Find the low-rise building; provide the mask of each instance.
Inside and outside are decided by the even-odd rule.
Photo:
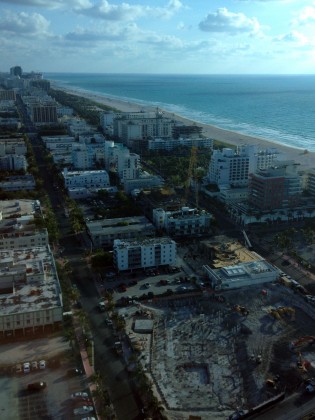
[[[66,188],[84,187],[89,188],[98,188],[107,187],[110,185],[108,172],[104,170],[97,170],[75,171],[69,171],[65,168],[62,174],[64,178],[64,183]]]
[[[139,178],[131,179],[125,179],[123,182],[124,191],[128,194],[132,193],[132,191],[137,190],[142,191],[140,190],[147,189],[153,189],[162,187],[164,184],[164,179],[160,176],[156,175],[152,175],[146,172],[142,172],[138,177]]]
[[[203,265],[203,270],[210,282],[212,288],[216,290],[227,290],[273,282],[279,278],[280,270],[275,267],[264,259],[260,259],[260,260],[222,267],[217,269],[213,269],[207,265]]]
[[[153,139],[148,139],[148,150],[172,150],[175,148],[183,146],[190,148],[194,146],[200,148],[208,148],[213,149],[213,139],[207,138],[186,138],[170,139],[157,138]]]
[[[31,248],[39,246],[45,246],[49,244],[48,232],[46,228],[38,228],[35,223],[34,219],[34,215],[36,212],[40,212],[40,204],[38,201],[30,200],[4,200],[0,202],[0,250],[13,249],[17,250]]]
[[[139,241],[114,240],[113,254],[114,264],[118,271],[132,270],[141,268],[144,269],[152,267],[157,267],[165,265],[176,265],[176,242],[169,238],[158,238],[152,238]]]
[[[5,191],[11,191],[30,190],[34,190],[36,186],[36,184],[33,175],[28,174],[26,175],[19,175],[6,177],[3,181],[0,182],[0,189],[4,190]]]
[[[26,171],[28,166],[26,157],[23,155],[11,154],[7,154],[3,156],[0,156],[0,170],[7,171],[17,171],[22,170]]]
[[[212,215],[204,210],[199,210],[195,208],[183,207],[179,210],[175,211],[166,211],[161,208],[153,209],[153,221],[156,227],[165,231],[170,235],[179,236],[202,234],[208,232],[210,228],[212,217]]]
[[[137,238],[144,238],[154,236],[155,232],[155,228],[146,217],[140,216],[135,217],[130,217],[110,219],[106,219],[95,221],[91,221],[86,223],[88,234],[95,248],[99,248],[112,246],[115,239],[131,240]]]
[[[14,335],[18,332],[23,334],[31,332],[44,331],[48,328],[52,329],[60,324],[62,320],[63,308],[61,290],[53,255],[49,247],[45,247],[37,247],[20,250],[8,250],[0,251],[0,334],[4,335]]]

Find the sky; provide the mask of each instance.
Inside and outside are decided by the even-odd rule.
[[[20,65],[24,71],[98,73],[234,74],[313,74],[315,66],[315,1],[305,0],[128,0],[124,1],[108,0],[0,0],[0,71],[8,72],[11,66]]]

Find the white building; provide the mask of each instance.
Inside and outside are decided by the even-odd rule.
[[[170,139],[166,139],[157,138],[153,139],[148,139],[148,150],[172,150],[175,148],[182,146],[190,148],[194,146],[201,148],[208,148],[213,149],[213,139],[207,138],[188,138]]]
[[[249,173],[255,172],[258,169],[264,169],[270,167],[279,154],[275,148],[260,150],[258,145],[243,145],[238,147],[236,151],[229,148],[223,148],[223,150],[214,150],[210,161],[208,175],[208,182],[216,184],[220,187],[223,186],[227,187],[230,186],[239,187],[248,185],[248,179]]]
[[[48,246],[45,247],[37,247],[20,250],[10,250],[0,251],[0,292],[1,296],[0,319],[0,333],[4,336],[9,334],[14,335],[18,332],[22,334],[39,331],[45,331],[48,326],[51,331],[55,326],[59,326],[62,320],[63,312],[62,297],[61,290],[53,256],[51,251]]]
[[[11,154],[7,154],[4,156],[0,156],[0,170],[7,171],[15,171],[22,170],[26,171],[28,166],[26,157],[23,155]]]
[[[48,245],[49,243],[48,233],[46,228],[37,228],[34,221],[34,213],[40,211],[40,204],[38,201],[28,200],[4,200],[0,202],[0,250],[12,249],[16,249],[16,250]]]
[[[129,145],[134,140],[148,139],[150,137],[172,138],[172,131],[177,122],[174,119],[166,118],[163,113],[157,109],[155,112],[145,112],[123,113],[117,114],[113,122],[114,130],[114,135],[118,136],[123,142]]]
[[[104,188],[110,186],[109,177],[107,171],[103,170],[78,171],[69,171],[65,168],[62,173],[64,178],[64,183],[66,188],[70,188],[72,189],[76,187],[81,188],[81,187],[92,188]]]
[[[0,138],[0,156],[4,156],[9,154],[22,155],[26,155],[27,151],[27,147],[24,140],[23,139],[15,138],[10,139],[8,138]]]
[[[134,217],[130,217],[110,219],[106,219],[95,221],[91,221],[86,223],[88,234],[93,244],[94,248],[99,248],[112,246],[115,239],[129,240],[133,240],[137,238],[145,238],[154,236],[156,231],[154,227],[145,216],[134,216]]]
[[[134,179],[138,178],[141,170],[140,156],[134,153],[130,153],[130,150],[127,148],[119,145],[115,145],[111,151],[112,154],[111,169],[115,171],[119,177],[122,183],[124,183],[124,180]]]
[[[311,169],[310,169],[305,173],[303,181],[303,185],[304,189],[308,191],[312,196],[315,196],[315,168]]]
[[[177,211],[166,211],[161,208],[153,209],[153,222],[157,228],[166,231],[169,235],[180,236],[200,234],[208,232],[211,224],[212,216],[204,210],[199,210],[195,208],[183,207]]]
[[[140,268],[145,269],[151,267],[158,267],[164,265],[172,265],[176,264],[176,242],[168,238],[153,238],[140,241],[135,241],[133,242],[129,241],[115,240],[114,242],[113,253],[114,263],[118,271],[122,271],[136,269]]]
[[[70,150],[72,149],[72,143],[73,145],[76,141],[76,140],[74,136],[65,135],[62,135],[58,136],[42,136],[42,140],[44,143],[47,149],[51,151],[63,149]]]
[[[218,269],[213,269],[206,265],[203,266],[203,271],[210,281],[211,287],[217,290],[227,290],[273,282],[279,278],[280,270],[265,260],[262,259],[257,261],[253,261],[236,265],[223,267]]]

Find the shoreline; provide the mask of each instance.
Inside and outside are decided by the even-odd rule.
[[[272,148],[276,148],[279,153],[279,160],[293,160],[300,164],[300,170],[305,170],[311,168],[315,168],[315,152],[309,151],[305,153],[305,149],[296,148],[261,138],[242,134],[242,133],[226,130],[212,125],[198,122],[169,111],[159,108],[163,113],[165,117],[174,119],[188,125],[196,125],[203,128],[203,136],[213,139],[219,142],[225,143],[232,146],[251,145],[258,145],[261,149]],[[52,88],[58,89],[74,95],[80,96],[111,108],[114,108],[122,112],[152,111],[157,108],[153,106],[144,105],[126,100],[108,97],[99,93],[88,91],[78,88],[70,88],[61,86],[54,82]]]

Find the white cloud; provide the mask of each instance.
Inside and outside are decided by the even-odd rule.
[[[0,32],[5,32],[18,35],[36,35],[47,34],[50,23],[41,14],[35,13],[30,14],[23,12],[17,13],[5,12],[3,17],[0,20]]]
[[[219,8],[216,12],[210,13],[206,16],[204,20],[199,23],[199,29],[206,32],[218,32],[234,34],[237,33],[249,33],[251,34],[260,32],[261,26],[256,18],[249,18],[242,13],[234,13],[229,11],[225,8]]]
[[[100,19],[112,21],[132,21],[145,16],[150,16],[162,18],[169,18],[183,6],[180,0],[170,0],[165,7],[157,8],[136,4],[133,5],[128,3],[112,4],[106,0],[102,0],[98,3],[90,7],[84,7],[77,10],[78,13],[92,17],[96,19]]]
[[[292,31],[285,34],[282,34],[274,38],[273,40],[277,42],[284,42],[295,43],[302,46],[308,44],[308,40],[306,36],[303,34],[297,31]]]
[[[315,7],[311,6],[306,6],[299,12],[297,16],[292,22],[295,25],[303,25],[311,23],[315,23]]]

